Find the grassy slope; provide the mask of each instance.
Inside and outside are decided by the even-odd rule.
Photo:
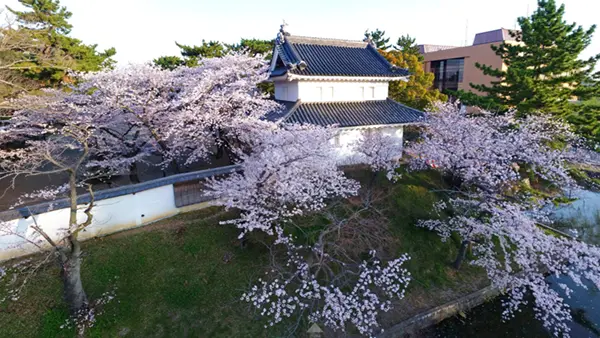
[[[386,326],[390,326],[432,308],[446,303],[477,290],[488,284],[484,271],[465,262],[459,272],[451,268],[460,244],[460,239],[454,236],[445,243],[441,241],[439,236],[435,233],[426,229],[416,227],[415,223],[420,219],[434,218],[438,216],[432,212],[432,205],[440,199],[440,195],[430,191],[447,188],[438,173],[432,172],[418,172],[410,174],[404,173],[402,179],[394,186],[393,199],[388,201],[391,205],[388,210],[387,215],[391,222],[390,227],[392,231],[400,241],[398,253],[407,253],[412,257],[406,264],[406,268],[411,272],[413,279],[404,299],[397,303],[392,311],[384,316],[382,323]]]
[[[263,265],[263,253],[253,248],[243,250],[237,247],[235,229],[219,226],[215,217],[204,221],[207,211],[201,213],[191,213],[158,224],[156,231],[145,231],[131,236],[114,236],[85,243],[86,256],[84,262],[84,284],[91,299],[110,289],[110,283],[117,284],[117,299],[106,306],[104,313],[88,334],[92,337],[115,337],[129,331],[128,337],[177,337],[192,336],[231,337],[262,336],[262,327],[259,322],[249,320],[249,315],[238,301],[249,282],[257,277]],[[61,291],[56,268],[48,268],[31,282],[21,302],[11,303],[0,312],[1,337],[73,337],[73,331],[58,329],[68,315],[61,301]],[[225,264],[223,256],[229,253],[233,254],[232,260]]]
[[[92,337],[114,337],[124,333],[128,337],[251,337],[277,335],[277,330],[267,332],[258,318],[238,299],[244,291],[264,270],[265,252],[257,246],[241,249],[236,242],[237,231],[227,226],[219,226],[218,221],[232,216],[214,209],[182,215],[139,230],[85,243],[84,284],[92,300],[109,290],[111,283],[118,287],[116,300],[109,304],[95,326],[87,334]],[[443,244],[435,233],[413,226],[416,219],[428,217],[431,204],[439,198],[428,190],[443,186],[439,177],[432,173],[404,174],[401,181],[393,187],[393,192],[386,200],[386,216],[391,220],[390,229],[399,240],[398,253],[408,252],[412,257],[407,266],[415,278],[405,300],[400,302],[394,311],[383,319],[389,325],[474,290],[484,283],[481,272],[467,265],[459,275],[448,267],[456,253],[457,243],[451,240]],[[73,337],[75,332],[58,328],[67,317],[66,309],[62,303],[60,284],[56,267],[49,267],[32,280],[21,300],[0,306],[1,337]],[[223,257],[230,254],[234,256],[227,264]]]

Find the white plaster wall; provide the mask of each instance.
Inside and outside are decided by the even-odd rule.
[[[175,207],[175,201],[173,185],[166,185],[136,193],[100,200],[96,202],[92,210],[93,218],[92,224],[81,233],[79,238],[83,240],[141,226],[163,218],[169,217],[180,213],[209,206],[210,202],[179,208]],[[49,246],[31,227],[34,223],[33,217],[28,217],[0,223],[0,261],[25,255],[38,251],[37,247],[27,242],[24,238],[38,242],[42,246]],[[353,158],[352,146],[367,132],[378,132],[392,135],[402,142],[403,126],[394,126],[392,127],[370,128],[359,129],[355,128],[340,129],[338,135],[330,141],[336,145],[338,155],[341,163],[350,164],[348,160]],[[51,211],[34,216],[37,224],[54,239],[58,238],[60,233],[66,228],[69,218],[69,208],[64,208]],[[81,204],[77,219],[82,222],[86,219],[83,210],[85,206]]]
[[[278,81],[274,83],[275,91],[275,99],[285,101],[289,101],[294,102],[298,100],[298,81]]]
[[[361,140],[362,136],[366,133],[380,133],[392,136],[397,140],[396,142],[401,145],[403,141],[403,126],[392,126],[390,127],[368,128],[352,128],[340,129],[336,137],[331,142],[335,145],[337,154],[339,159],[339,162],[345,164],[357,164],[361,161],[357,160],[356,154],[353,150],[355,144]]]
[[[388,82],[361,82],[339,81],[296,81],[281,81],[275,82],[275,98],[279,100],[290,101],[294,102],[299,99],[305,102],[322,102],[345,101],[384,100],[388,97]]]
[[[356,82],[334,81],[300,81],[298,84],[298,98],[304,102],[321,102],[344,101],[385,100],[388,96],[388,82]]]
[[[136,193],[97,201],[92,211],[93,217],[92,224],[80,233],[80,239],[85,240],[93,237],[100,236],[135,227],[177,214],[181,211],[175,205],[173,185],[166,185]],[[27,242],[23,237],[32,240],[39,240],[40,244],[47,247],[47,243],[30,227],[34,224],[32,217],[27,217],[0,224],[0,261],[28,254],[37,251],[36,246]],[[69,209],[65,208],[41,214],[35,216],[36,223],[55,240],[68,223],[69,217]],[[83,205],[77,217],[80,222],[84,222]],[[7,230],[18,235],[9,234],[1,229]]]

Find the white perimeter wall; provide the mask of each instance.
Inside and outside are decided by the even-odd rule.
[[[172,183],[158,187],[135,193],[97,201],[92,209],[93,219],[92,224],[79,234],[83,240],[141,226],[182,212],[208,207],[212,202],[206,202],[179,208],[175,206],[174,189]],[[31,227],[34,223],[33,216],[39,226],[54,239],[60,238],[60,234],[67,227],[69,218],[69,208],[64,208],[28,217],[0,223],[0,261],[17,257],[36,252],[38,248],[24,239],[35,241],[45,247],[49,246]],[[352,150],[353,144],[361,139],[362,135],[375,132],[387,134],[393,136],[402,144],[403,132],[403,126],[392,126],[375,128],[352,128],[340,129],[336,137],[330,141],[336,145],[341,164],[354,164],[359,162]],[[81,205],[78,215],[79,222],[83,222],[85,218],[83,211],[86,205]]]
[[[93,223],[80,233],[80,239],[84,240],[97,236],[101,236],[150,223],[163,218],[175,215],[188,209],[195,209],[207,206],[210,203],[205,203],[178,209],[175,204],[173,185],[167,185],[135,193],[97,201],[92,209]],[[55,239],[59,237],[58,234],[68,225],[69,215],[69,208],[52,211],[37,215],[19,219],[0,224],[0,261],[25,255],[37,251],[37,247],[23,239],[24,235],[28,239],[37,239],[41,245],[47,247],[47,243],[30,227],[34,222],[31,217],[35,217],[37,224]],[[82,223],[85,219],[83,204],[77,218]],[[6,229],[15,234],[8,235],[2,229]]]
[[[275,99],[294,102],[298,100],[305,102],[361,101],[370,100],[385,100],[388,96],[388,82],[360,82],[338,81],[299,81],[281,81],[275,82]]]

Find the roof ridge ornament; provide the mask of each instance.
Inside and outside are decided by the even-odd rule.
[[[285,38],[286,36],[290,36],[290,34],[286,29],[288,25],[284,19],[281,25],[280,24],[280,29],[277,35],[276,42],[279,45],[283,44],[285,42]]]

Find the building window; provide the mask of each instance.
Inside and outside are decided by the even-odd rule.
[[[375,87],[369,87],[369,98],[375,98]]]
[[[283,86],[282,89],[282,94],[281,92],[282,100],[287,100],[288,98],[288,86]]]
[[[431,72],[435,75],[433,86],[441,91],[450,90],[454,91],[458,90],[458,84],[463,82],[464,66],[464,58],[458,58],[454,59],[431,61]]]
[[[333,87],[317,87],[319,91],[319,99],[325,101],[331,100],[333,99],[333,95],[334,89]]]
[[[318,100],[323,100],[323,87],[316,87],[316,89]]]

